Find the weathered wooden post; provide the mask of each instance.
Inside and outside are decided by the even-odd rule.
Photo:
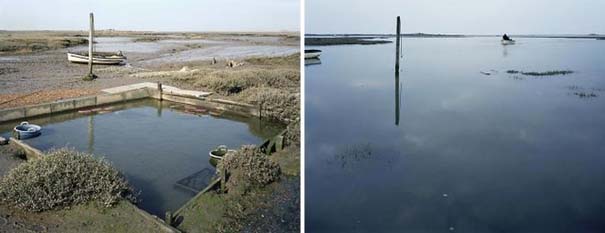
[[[88,74],[84,77],[84,80],[88,80],[89,81],[95,79],[96,77],[93,73],[93,54],[94,34],[94,17],[92,11],[89,15],[90,30],[89,33],[89,49],[88,53],[89,57],[88,66],[89,64],[89,70]]]
[[[397,19],[396,38],[396,72],[398,75],[399,71],[400,51],[401,29],[401,25],[400,18],[398,15]]]
[[[400,18],[398,15],[397,19],[396,38],[396,54],[395,75],[395,112],[396,110],[395,117],[395,124],[398,125],[400,116],[399,109],[399,104],[400,106],[399,99],[399,72],[400,60],[401,32],[401,25]]]

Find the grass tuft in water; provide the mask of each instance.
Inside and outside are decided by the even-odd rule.
[[[574,96],[575,95],[581,98],[592,98],[597,97],[599,96],[594,93],[590,92],[591,93],[585,92],[574,92]]]
[[[574,73],[574,71],[568,70],[555,70],[540,72],[527,72],[515,70],[507,70],[506,72],[509,74],[520,74],[528,76],[551,76],[562,75],[566,75]]]

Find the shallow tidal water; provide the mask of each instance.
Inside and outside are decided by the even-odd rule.
[[[373,45],[354,45],[311,47],[323,50],[320,64],[306,66],[305,109],[306,228],[309,232],[605,232],[605,85],[605,41],[576,39],[518,39],[515,46],[502,46],[498,38],[404,38],[399,80],[395,75],[395,44]],[[535,77],[519,74],[508,74],[506,70],[534,71],[573,70],[569,75]]]
[[[230,148],[237,148],[246,144],[259,144],[265,139],[277,134],[283,127],[279,125],[263,122],[257,119],[232,116],[216,117],[205,114],[196,115],[187,112],[184,105],[165,101],[161,102],[154,100],[142,100],[120,105],[112,105],[110,111],[94,115],[85,115],[75,112],[64,113],[45,117],[30,119],[29,122],[43,126],[41,137],[23,140],[28,144],[44,151],[65,146],[79,151],[92,153],[107,160],[123,173],[130,184],[140,193],[138,206],[154,215],[164,218],[166,211],[174,212],[192,198],[196,193],[177,185],[178,181],[203,170],[209,170],[213,175],[216,169],[211,165],[208,153],[219,145],[226,145]],[[10,136],[10,130],[19,122],[11,122],[0,125],[0,135]]]

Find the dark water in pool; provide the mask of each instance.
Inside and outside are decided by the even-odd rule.
[[[403,40],[403,56],[398,84],[395,75],[395,44],[364,46],[355,45],[322,47],[321,65],[306,66],[306,198],[306,230],[313,232],[605,232],[605,41],[568,39],[520,39],[516,45],[503,47],[497,38],[431,39],[407,39]],[[572,70],[573,74],[562,76],[533,77],[505,72],[512,69],[524,71]],[[581,98],[581,93],[593,94],[597,97]]]
[[[42,136],[25,141],[29,144],[42,150],[65,146],[104,157],[125,174],[126,178],[136,189],[141,191],[139,207],[162,218],[166,211],[175,211],[196,194],[175,185],[177,181],[204,169],[210,169],[214,173],[214,168],[209,162],[208,152],[217,146],[223,144],[231,148],[236,148],[244,144],[260,144],[264,139],[276,135],[282,126],[261,122],[257,119],[243,118],[235,116],[222,118],[205,115],[199,116],[183,112],[184,105],[168,102],[161,102],[153,100],[144,100],[116,106],[113,112],[91,116],[74,113],[62,114],[30,120],[30,123],[41,124],[43,128]],[[5,132],[17,123],[0,124],[0,132]]]

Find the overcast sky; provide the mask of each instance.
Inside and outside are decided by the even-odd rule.
[[[299,20],[300,4],[299,0],[106,0],[100,1],[80,0],[0,0],[0,30],[86,30],[88,26],[88,12],[95,12],[95,28],[101,29],[173,31],[299,31]]]
[[[395,19],[398,15],[402,17],[404,32],[479,34],[499,34],[503,33],[518,34],[576,34],[599,33],[605,34],[605,0],[306,0],[305,7],[305,33],[395,33]]]

